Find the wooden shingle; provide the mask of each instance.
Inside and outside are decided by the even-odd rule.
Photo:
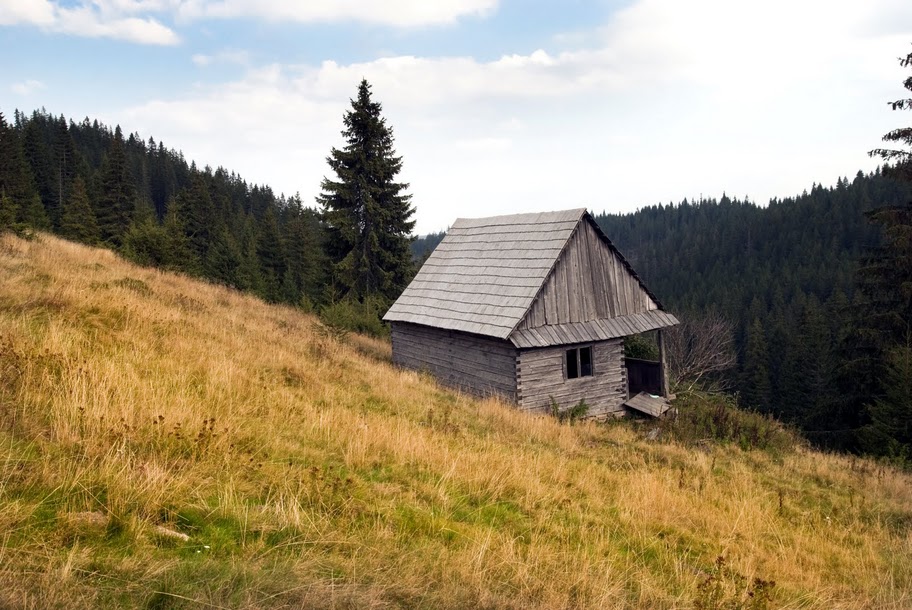
[[[405,291],[384,316],[385,321],[409,323],[509,340],[516,348],[533,348],[614,339],[677,324],[675,317],[667,313],[584,208],[561,211],[511,215],[472,219],[457,219]]]
[[[457,219],[443,240],[430,256],[412,282],[383,318],[388,321],[408,322],[468,332],[506,339],[524,317],[564,247],[587,210],[581,208],[566,211],[502,216],[477,219]]]

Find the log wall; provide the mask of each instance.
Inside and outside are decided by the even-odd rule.
[[[480,396],[498,395],[510,401],[516,402],[516,380],[517,350],[507,341],[456,331],[403,322],[393,322],[391,335],[394,364],[430,373],[443,384]]]
[[[622,403],[628,398],[626,369],[624,365],[623,339],[612,339],[595,343],[520,350],[517,371],[517,401],[522,409],[537,412],[546,412],[550,410],[552,396],[562,409],[570,408],[584,399],[589,407],[588,416],[598,418],[623,414]],[[593,376],[566,380],[565,353],[571,347],[584,347],[591,344],[593,351]]]

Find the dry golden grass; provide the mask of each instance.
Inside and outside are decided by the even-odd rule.
[[[0,237],[0,607],[307,608],[694,608],[717,555],[749,583],[754,578],[776,581],[769,608],[910,608],[912,598],[912,479],[867,461],[800,450],[781,457],[724,446],[695,451],[675,444],[650,442],[626,425],[560,425],[549,418],[524,415],[496,401],[476,401],[440,388],[425,376],[390,367],[388,343],[352,336],[341,345],[306,314],[172,274],[132,266],[105,250],[91,249],[42,235],[36,242]],[[728,600],[741,598],[745,587],[730,578]],[[162,533],[160,526],[190,535],[188,542]]]

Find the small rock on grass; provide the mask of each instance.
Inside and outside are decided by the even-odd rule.
[[[166,527],[161,525],[157,525],[153,527],[154,533],[162,537],[185,541],[189,541],[190,537],[186,534]]]

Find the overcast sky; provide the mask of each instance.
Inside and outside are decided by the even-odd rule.
[[[85,115],[161,141],[202,165],[221,166],[314,206],[331,146],[342,146],[341,119],[362,77],[368,79],[392,129],[417,211],[418,233],[444,229],[456,218],[584,206],[594,211],[622,212],[657,203],[726,193],[764,203],[877,166],[866,154],[886,131],[909,123],[908,116],[891,112],[885,102],[902,96],[904,72],[895,59],[912,51],[912,3],[908,0],[563,0],[149,0],[0,0],[0,111],[45,109],[80,121]]]

